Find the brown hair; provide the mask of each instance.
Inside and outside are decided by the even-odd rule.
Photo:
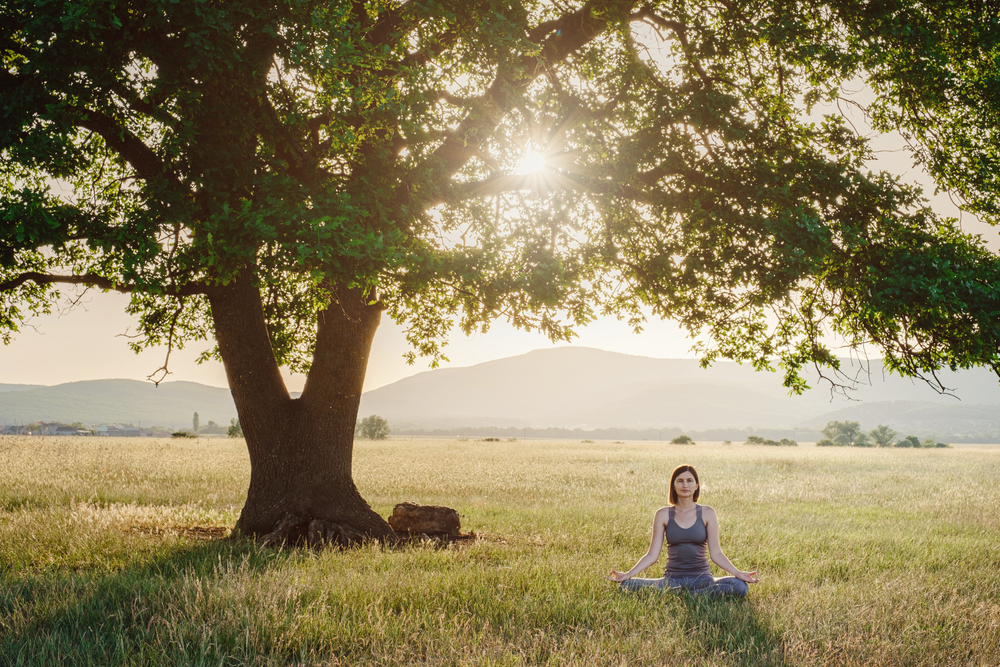
[[[675,505],[678,501],[677,493],[674,484],[677,477],[684,472],[691,472],[695,479],[698,486],[693,495],[693,499],[696,503],[700,496],[700,481],[697,472],[694,467],[688,464],[683,464],[676,467],[671,474],[669,493],[669,505]]]

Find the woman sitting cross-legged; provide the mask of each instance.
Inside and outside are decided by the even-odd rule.
[[[699,478],[693,466],[681,465],[674,469],[671,478],[669,497],[670,506],[661,508],[655,512],[651,544],[646,554],[628,572],[619,572],[612,569],[608,579],[620,583],[623,589],[636,590],[647,587],[662,590],[684,590],[695,596],[747,596],[748,584],[760,582],[756,572],[743,572],[734,567],[720,548],[718,519],[714,508],[696,504],[700,494]],[[668,558],[664,577],[659,579],[641,579],[632,577],[652,565],[659,557],[665,539],[667,544]],[[711,575],[706,549],[713,562],[733,576],[716,578]]]

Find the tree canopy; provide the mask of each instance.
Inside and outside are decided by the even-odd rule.
[[[255,470],[240,527],[284,539],[296,531],[350,541],[357,531],[389,531],[357,494],[349,475],[351,446],[368,352],[381,311],[404,325],[415,352],[437,360],[450,328],[484,329],[498,316],[561,340],[602,313],[641,324],[646,313],[676,320],[701,337],[705,362],[721,357],[784,368],[786,385],[801,390],[803,363],[838,365],[827,335],[840,334],[851,347],[884,351],[886,367],[908,374],[985,364],[1000,371],[1000,262],[974,237],[930,211],[917,189],[888,174],[869,172],[869,142],[837,113],[816,117],[817,105],[837,99],[841,82],[864,79],[882,96],[871,112],[879,127],[901,129],[940,184],[964,197],[986,220],[996,220],[996,12],[976,2],[730,0],[468,0],[240,1],[0,0],[0,333],[6,342],[31,315],[52,310],[66,284],[128,293],[140,326],[134,347],[202,341],[224,362]],[[280,365],[309,375],[301,397],[292,400],[277,373]],[[332,488],[345,493],[324,506],[316,500]]]
[[[644,307],[706,335],[706,354],[758,362],[781,358],[791,370],[811,360],[835,363],[820,334],[826,329],[884,347],[890,362],[912,371],[997,362],[996,261],[980,245],[931,213],[913,188],[865,168],[868,146],[839,116],[806,120],[814,104],[838,95],[837,83],[865,71],[885,97],[877,119],[910,128],[936,175],[990,213],[994,186],[954,175],[965,156],[958,133],[973,138],[983,165],[975,178],[992,179],[990,106],[979,108],[976,126],[962,120],[980,88],[994,89],[974,75],[983,25],[971,4],[938,9],[910,3],[660,2],[369,2],[120,2],[92,0],[48,3],[2,2],[3,95],[0,260],[4,336],[30,315],[51,308],[61,283],[128,291],[141,324],[136,346],[212,338],[206,286],[228,283],[248,265],[264,295],[266,323],[278,363],[305,372],[312,362],[316,313],[330,302],[335,283],[360,288],[406,327],[416,351],[434,356],[455,318],[469,331],[501,315],[560,339],[601,312],[641,321]],[[71,197],[52,189],[54,180],[73,188]],[[893,32],[904,19],[917,28]],[[947,111],[944,126],[928,122]]]

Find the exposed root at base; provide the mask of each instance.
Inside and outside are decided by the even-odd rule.
[[[440,548],[455,543],[472,542],[481,538],[475,532],[463,533],[391,533],[377,537],[361,531],[348,524],[321,519],[312,519],[289,513],[277,522],[271,532],[254,539],[263,546],[276,547],[290,546],[316,548],[327,546],[354,547],[367,543],[376,542],[391,546],[402,546],[429,543]],[[238,531],[234,531],[232,537],[237,538]]]
[[[361,531],[346,523],[335,522],[324,519],[312,519],[289,513],[277,522],[271,532],[257,539],[263,546],[300,546],[319,547],[329,545],[344,547],[350,547],[373,541],[394,544],[401,540],[393,531],[379,537]]]

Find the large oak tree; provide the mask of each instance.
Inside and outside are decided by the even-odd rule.
[[[890,99],[904,99],[910,73],[885,53],[908,54],[920,66],[920,49],[959,42],[922,4],[760,0],[526,0],[219,1],[215,0],[0,0],[0,326],[5,343],[25,320],[54,306],[66,285],[126,292],[140,324],[137,346],[215,341],[210,353],[223,361],[249,450],[253,474],[238,530],[274,541],[306,534],[344,541],[392,534],[355,489],[351,473],[354,426],[371,342],[382,313],[405,325],[415,352],[436,359],[453,324],[470,331],[501,317],[559,340],[602,313],[641,323],[644,313],[676,319],[705,340],[704,356],[781,365],[793,390],[803,363],[837,364],[826,336],[881,348],[896,371],[930,373],[943,366],[998,365],[999,262],[982,245],[927,209],[918,191],[885,174],[868,173],[868,144],[838,115],[816,118],[814,105],[836,98],[840,81],[866,75]],[[934,102],[952,108],[944,94],[880,109],[884,126],[916,127]],[[954,148],[934,153],[933,136],[910,132],[948,186]],[[291,399],[278,371],[283,366],[308,375],[301,397]],[[912,40],[900,21],[942,40]]]

